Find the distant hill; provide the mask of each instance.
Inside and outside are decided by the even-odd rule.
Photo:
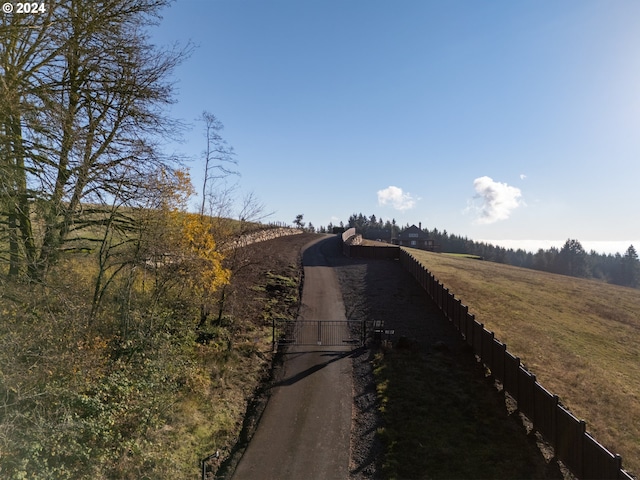
[[[536,253],[518,249],[509,249],[484,242],[475,241],[465,237],[449,233],[445,230],[423,228],[420,222],[418,227],[434,245],[438,245],[436,251],[472,255],[480,257],[488,261],[554,273],[558,273],[583,278],[590,278],[618,285],[640,288],[640,262],[635,247],[631,244],[624,255],[601,254],[594,251],[586,252],[579,241],[575,239],[568,239],[562,248],[539,249]],[[355,228],[365,239],[386,241],[390,243],[412,225],[398,226],[395,220],[384,220],[373,215],[369,216],[353,213],[345,224],[347,228]]]

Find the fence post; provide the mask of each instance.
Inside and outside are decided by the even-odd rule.
[[[560,402],[558,394],[554,394],[554,403],[555,403],[552,414],[553,429],[552,440],[551,444],[554,449],[555,455],[557,458],[558,432],[557,417],[558,407]]]
[[[446,318],[447,317],[446,310],[447,302],[447,298],[449,294],[449,292],[448,288],[444,287],[444,284],[442,284],[442,288],[441,303],[440,309]]]
[[[505,368],[503,385],[505,391],[509,393],[517,402],[519,398],[518,381],[519,376],[518,372],[520,365],[520,358],[513,355],[505,349],[505,353],[504,357],[505,361]]]
[[[448,302],[450,295],[449,289],[444,287],[444,283],[443,285],[442,304],[441,310],[445,317],[448,317],[447,311],[448,307]]]
[[[580,420],[581,437],[578,448],[578,453],[580,466],[580,470],[578,474],[581,478],[585,474],[584,469],[584,439],[586,432],[586,421]]]
[[[473,343],[474,329],[473,325],[476,317],[472,314],[467,313],[466,317],[464,320],[465,325],[464,326],[464,331],[466,332],[466,336],[467,344],[471,347],[473,347]]]
[[[491,372],[495,375],[493,376],[504,385],[505,367],[506,345],[498,341],[494,336],[492,345],[493,353],[492,352],[494,370],[493,368]]]
[[[447,313],[447,317],[450,322],[453,317],[454,313],[453,314],[454,308],[454,304],[456,299],[453,293],[451,292],[449,293],[448,304]]]
[[[622,470],[622,459],[621,455],[617,454],[615,454],[616,467],[618,471],[618,474],[619,476]]]
[[[361,333],[362,331],[361,338],[361,346],[364,346],[366,343],[367,334],[366,327],[366,322],[364,319],[362,322]]]
[[[493,371],[493,347],[494,333],[483,328],[482,337],[482,347],[481,360],[489,369]]]
[[[272,351],[275,352],[276,350],[276,322],[275,318],[272,318]]]

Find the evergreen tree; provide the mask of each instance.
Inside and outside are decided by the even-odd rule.
[[[608,282],[637,288],[640,287],[640,263],[637,252],[632,244],[624,254],[608,255],[600,254],[593,250],[587,253],[578,240],[568,239],[560,250],[554,246],[546,250],[541,248],[534,254],[521,249],[515,250],[475,241],[435,228],[431,229],[422,229],[442,252],[470,254],[480,256],[485,260],[544,271],[585,278],[591,277]],[[374,215],[368,216],[353,213],[349,218],[349,226],[355,227],[366,238],[386,238],[390,231],[390,238],[394,239],[409,226],[408,222],[405,226],[399,226],[395,219],[384,221]]]
[[[304,228],[305,224],[305,222],[303,222],[303,214],[298,214],[293,221],[294,224],[297,228],[302,229]]]
[[[589,273],[588,271],[587,256],[586,252],[579,241],[574,239],[568,239],[560,251],[557,263],[560,273],[567,275],[579,277],[587,277]]]
[[[640,279],[640,264],[637,253],[633,245],[630,245],[624,255],[619,259],[620,267],[620,274],[618,283],[625,286],[638,287]]]

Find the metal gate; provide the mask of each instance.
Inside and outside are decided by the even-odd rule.
[[[366,335],[365,321],[339,320],[273,320],[273,344],[288,345],[344,346],[364,346]]]

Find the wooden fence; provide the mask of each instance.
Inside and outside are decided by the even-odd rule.
[[[351,228],[342,233],[342,243],[343,253],[345,256],[352,257],[376,259],[389,259],[396,260],[400,258],[400,248],[397,246],[375,246],[355,245],[349,240],[357,235],[355,229],[356,228]]]
[[[519,358],[508,352],[506,344],[502,343],[468,312],[468,308],[458,299],[406,250],[400,249],[399,254],[401,265],[410,272],[435,302],[442,312],[457,328],[466,342],[491,372],[493,376],[503,384],[505,390],[516,400],[519,410],[532,422],[534,427],[555,450],[556,457],[560,460],[580,479],[609,479],[632,480],[630,474],[623,470],[621,456],[613,454],[595,440],[586,430],[586,423],[578,419],[560,404],[558,396],[549,392],[537,382],[534,374],[521,365]]]
[[[375,259],[386,259],[397,260],[400,256],[400,248],[396,246],[379,246],[351,245],[347,245],[342,248],[347,251],[346,256],[353,257]]]

